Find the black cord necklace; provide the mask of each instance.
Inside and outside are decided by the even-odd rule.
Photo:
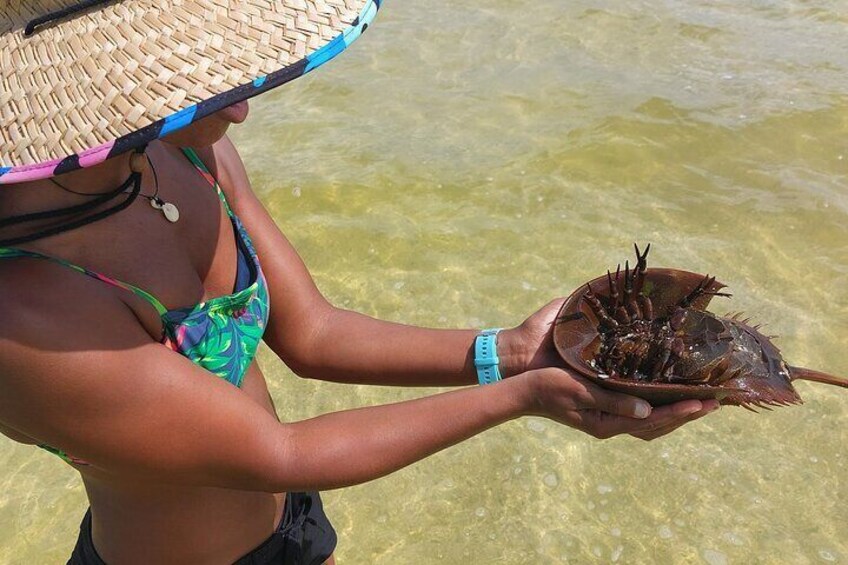
[[[180,214],[176,205],[170,202],[165,201],[158,196],[159,192],[159,184],[158,175],[154,166],[149,156],[145,152],[143,155],[151,169],[154,177],[154,191],[153,195],[138,194],[148,200],[152,208],[159,210],[168,221],[175,224],[180,219]],[[87,197],[102,197],[103,193],[85,193],[73,190],[61,184],[53,178],[48,179],[64,191],[77,195]],[[136,169],[143,169],[139,164],[141,154],[136,153],[131,156],[131,168]],[[128,187],[122,191],[127,192]]]
[[[11,226],[37,221],[71,219],[57,225],[49,226],[31,234],[4,239],[0,238],[0,247],[12,246],[38,240],[72,230],[97,221],[119,212],[131,205],[140,193],[142,176],[145,163],[143,155],[146,146],[142,146],[136,149],[130,160],[131,173],[126,181],[112,191],[96,195],[90,200],[81,204],[57,209],[22,214],[5,218],[0,218],[0,229]],[[128,194],[124,200],[106,209],[81,217],[80,214],[91,211],[103,204],[118,197],[123,194]]]

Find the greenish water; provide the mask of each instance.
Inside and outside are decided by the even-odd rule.
[[[388,2],[364,40],[326,68],[254,101],[248,122],[233,132],[258,192],[306,262],[323,292],[339,305],[391,320],[440,327],[517,325],[530,312],[630,256],[631,242],[652,243],[653,264],[717,274],[736,294],[727,309],[743,310],[768,327],[790,362],[848,376],[848,5],[839,0],[512,2],[496,0],[464,4]],[[327,508],[340,533],[339,564],[396,563],[848,563],[848,392],[800,382],[805,405],[758,414],[731,407],[653,443],[623,438],[600,442],[540,419],[525,419],[501,426],[383,480],[326,494]],[[84,508],[84,493],[73,471],[45,453],[4,442],[0,448],[0,563],[64,562]],[[332,410],[420,396],[428,391],[348,386],[300,381],[264,351],[261,361],[282,419],[295,420]]]

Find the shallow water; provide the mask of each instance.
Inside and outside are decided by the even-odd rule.
[[[438,327],[486,327],[515,325],[536,308],[630,256],[632,241],[652,242],[652,263],[717,274],[736,294],[726,309],[742,310],[767,325],[790,362],[848,376],[848,14],[842,1],[593,1],[517,3],[500,0],[452,6],[426,1],[415,3],[389,2],[361,43],[322,70],[254,101],[251,119],[233,133],[258,192],[303,257],[323,292],[337,304],[383,318]],[[377,482],[326,494],[327,508],[340,533],[339,563],[710,563],[848,563],[848,446],[848,394],[838,389],[800,382],[805,404],[759,415],[731,407],[653,443],[621,438],[600,442],[541,419],[516,420]],[[71,551],[85,496],[72,471],[47,454],[7,442],[0,443],[0,563],[60,562]],[[282,419],[294,420],[332,410],[419,396],[428,391],[346,386],[300,381],[264,351],[261,360]]]

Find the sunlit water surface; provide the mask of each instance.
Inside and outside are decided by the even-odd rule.
[[[790,362],[848,375],[848,8],[843,0],[575,1],[437,3],[389,2],[362,42],[320,71],[254,101],[250,121],[233,132],[257,191],[304,258],[322,291],[336,304],[382,318],[436,327],[507,326],[629,256],[632,242],[653,243],[652,263],[717,274],[736,294],[726,309],[742,310],[767,325]],[[758,414],[731,407],[652,444],[626,438],[601,442],[541,419],[517,420],[374,483],[325,494],[329,513],[340,532],[339,564],[398,563],[848,563],[848,391],[801,382],[802,406]],[[46,453],[4,442],[0,451],[0,563],[65,562],[86,502],[73,471]],[[300,381],[266,351],[260,357],[282,419],[295,420],[333,410],[417,397],[430,391],[346,386]]]

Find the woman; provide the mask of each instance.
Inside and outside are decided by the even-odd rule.
[[[423,329],[384,322],[333,307],[320,294],[301,260],[254,195],[240,158],[224,132],[247,118],[247,98],[308,71],[335,55],[366,28],[379,4],[366,0],[349,0],[340,8],[315,1],[298,8],[247,1],[234,10],[188,0],[158,10],[159,2],[57,1],[0,10],[0,64],[7,105],[25,99],[14,112],[0,110],[0,231],[0,388],[0,431],[12,439],[51,450],[80,471],[90,502],[71,563],[332,563],[336,538],[315,491],[360,483],[380,477],[502,422],[527,414],[543,416],[602,438],[625,433],[649,440],[718,408],[715,402],[688,401],[652,410],[644,401],[604,390],[557,367],[549,331],[561,300],[553,301],[516,328],[499,332]],[[341,382],[434,386],[486,384],[401,403],[329,414],[301,422],[280,424],[254,356],[260,339],[300,376]],[[72,102],[81,92],[94,99]],[[67,74],[57,60],[74,68]]]

